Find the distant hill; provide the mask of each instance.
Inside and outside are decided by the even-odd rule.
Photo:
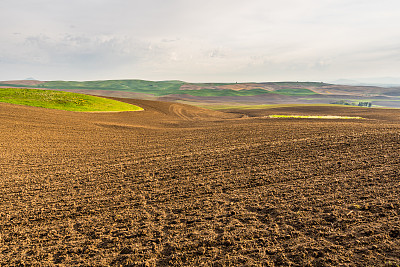
[[[300,104],[331,103],[346,103],[357,104],[361,102],[372,102],[372,106],[400,107],[400,88],[390,87],[333,84],[320,82],[292,82],[230,83],[190,83],[177,80],[163,81],[129,80],[71,81],[52,81],[21,80],[17,81],[8,81],[0,82],[0,87],[14,87],[48,89],[104,96],[182,102],[190,104],[206,106],[219,104],[240,105],[278,104],[289,103]]]
[[[85,81],[81,82],[73,81],[48,81],[23,80],[19,81],[8,81],[0,82],[0,86],[5,86],[28,87],[34,86],[38,88],[74,90],[105,90],[131,92],[137,93],[150,94],[155,96],[178,95],[185,94],[195,96],[252,96],[272,93],[277,94],[298,96],[296,95],[312,95],[319,94],[312,89],[326,86],[327,84],[316,82],[279,82],[257,83],[189,83],[181,81],[157,81],[135,80],[115,80],[93,81]]]
[[[17,81],[8,81],[0,82],[0,86],[30,87],[67,90],[100,90],[117,91],[149,94],[155,96],[178,95],[185,94],[195,96],[251,96],[272,93],[291,96],[323,94],[354,95],[364,96],[367,95],[385,95],[386,92],[390,92],[397,91],[392,88],[373,86],[347,85],[331,84],[319,82],[273,82],[251,83],[190,83],[176,80],[166,81],[126,80],[111,80],[89,81],[48,81],[26,80],[19,80]]]
[[[390,77],[383,77],[379,78],[366,78],[354,80],[346,79],[339,79],[331,82],[334,84],[346,85],[365,86],[389,87],[400,87],[400,78]]]
[[[45,83],[44,81],[33,80],[29,79],[24,79],[26,80],[15,80],[0,82],[1,87],[2,86],[7,85],[18,85],[23,87],[28,86],[34,86]]]

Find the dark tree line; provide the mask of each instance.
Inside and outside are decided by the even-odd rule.
[[[333,104],[348,105],[364,107],[370,107],[372,106],[372,102],[358,102],[358,104],[355,102],[350,102],[346,100],[337,100],[339,101],[331,102],[331,104]]]
[[[358,106],[367,107],[371,107],[372,105],[372,103],[370,102],[360,102],[359,101]]]

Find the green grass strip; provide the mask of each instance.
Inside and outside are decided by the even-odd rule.
[[[110,99],[82,94],[59,91],[34,89],[0,88],[0,102],[22,105],[70,111],[87,112],[136,111],[142,109],[140,107],[126,103]]]

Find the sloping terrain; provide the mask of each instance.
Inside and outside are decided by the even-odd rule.
[[[15,81],[6,81],[0,82],[0,86],[6,86],[13,85],[25,87],[34,86],[41,88],[71,90],[95,90],[118,91],[151,94],[159,96],[174,94],[187,94],[197,96],[210,96],[210,92],[218,91],[225,96],[240,95],[241,92],[245,95],[254,95],[267,93],[271,92],[280,94],[297,96],[302,95],[324,94],[329,95],[369,96],[376,95],[399,96],[398,88],[393,87],[388,88],[373,86],[355,86],[330,84],[319,82],[274,82],[252,83],[189,83],[181,81],[157,81],[135,80],[112,80],[90,81],[47,81],[25,80],[17,80]]]
[[[73,111],[93,112],[110,111],[130,111],[141,110],[141,108],[130,104],[114,100],[101,97],[90,96],[88,95],[60,91],[37,89],[15,88],[2,88],[0,91],[0,102],[14,104],[39,107],[54,109]]]
[[[349,113],[366,118],[361,120],[273,119],[243,116],[266,116],[262,111],[244,111],[233,113],[213,112],[181,104],[124,99],[145,109],[140,112],[99,113],[77,113],[0,103],[0,172],[0,265],[5,266],[211,266],[233,265],[238,266],[398,266],[400,262],[400,161],[398,154],[400,147],[400,111],[356,108],[296,108],[267,111],[273,114],[300,114],[341,115]]]
[[[323,103],[327,104],[338,103],[357,105],[361,102],[367,102],[376,107],[383,107],[400,108],[400,88],[392,87],[360,86],[338,85],[319,82],[274,82],[252,83],[189,83],[181,81],[112,80],[92,81],[84,81],[80,82],[74,81],[40,81],[24,80],[22,81],[6,81],[0,82],[0,87],[34,87],[44,89],[58,90],[79,93],[112,97],[119,97],[178,102],[194,105],[211,107],[222,104],[232,106],[245,104],[249,105],[272,104],[308,104]]]

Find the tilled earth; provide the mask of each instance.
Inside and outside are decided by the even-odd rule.
[[[113,113],[77,113],[5,104],[0,104],[0,172],[0,266],[171,266],[398,266],[400,262],[400,110],[326,107],[292,108],[257,111],[226,113],[213,112],[178,104],[124,99],[143,107],[146,111]],[[361,115],[366,120],[270,119],[262,117],[269,114],[328,115]]]

